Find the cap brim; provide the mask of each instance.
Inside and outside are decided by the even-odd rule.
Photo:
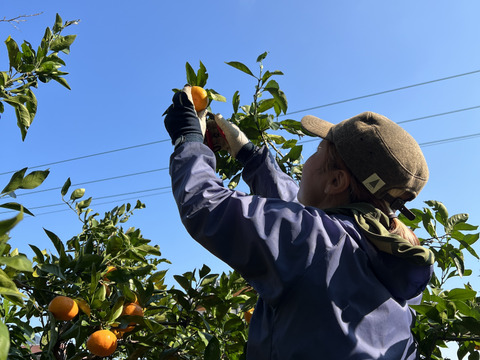
[[[334,126],[335,125],[331,123],[324,120],[311,115],[305,115],[301,120],[301,124],[303,129],[307,132],[314,135],[318,136],[322,138],[326,138],[330,130]]]

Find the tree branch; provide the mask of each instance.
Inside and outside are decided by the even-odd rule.
[[[9,23],[16,28],[18,27],[14,24],[20,24],[18,23],[27,21],[26,18],[37,16],[38,16],[44,13],[42,12],[39,13],[27,15],[20,15],[13,18],[8,19],[5,17],[2,19],[0,19],[0,22],[5,22]]]

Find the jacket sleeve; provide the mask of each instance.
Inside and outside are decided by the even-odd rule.
[[[171,157],[170,165],[173,193],[184,225],[191,236],[209,251],[241,274],[261,294],[265,301],[274,303],[284,291],[302,275],[311,263],[315,253],[325,253],[317,247],[325,246],[324,241],[318,241],[319,236],[324,239],[337,238],[341,236],[338,226],[333,225],[334,221],[318,209],[306,208],[295,202],[288,202],[281,199],[283,189],[289,189],[289,185],[283,183],[282,177],[276,177],[273,172],[266,183],[276,184],[275,190],[270,192],[260,182],[263,170],[258,170],[251,178],[254,187],[264,194],[278,195],[277,199],[251,195],[225,188],[215,173],[215,157],[209,148],[200,143],[184,143],[175,150]]]
[[[296,201],[296,197],[298,190],[298,185],[291,177],[282,171],[273,157],[266,147],[261,147],[250,159],[245,165],[242,176],[245,182],[249,185],[252,192],[254,194],[269,198],[278,198],[287,201]]]

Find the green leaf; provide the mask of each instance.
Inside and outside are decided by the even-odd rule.
[[[146,244],[144,244],[136,247],[138,251],[141,251],[146,253],[147,254],[157,256],[161,256],[161,253],[158,247],[156,247]]]
[[[37,100],[35,95],[31,89],[27,89],[26,94],[29,99],[26,103],[27,110],[29,111],[31,120],[29,121],[32,123],[37,111]]]
[[[260,63],[261,62],[265,59],[268,54],[268,52],[265,52],[263,53],[257,57],[257,58],[256,62]]]
[[[221,358],[220,343],[218,339],[214,336],[213,336],[206,347],[204,353],[204,360],[220,360]]]
[[[287,155],[286,154],[282,160],[283,161],[290,161],[292,162],[300,159],[302,150],[302,145],[297,145],[299,146],[294,146],[289,152]]]
[[[193,86],[196,85],[197,85],[197,77],[195,72],[191,65],[187,62],[186,65],[186,71],[187,83]]]
[[[27,133],[27,131],[31,124],[32,118],[31,120],[30,113],[25,105],[21,104],[15,104],[14,107],[17,120],[17,125],[19,128],[21,132],[22,137],[22,141],[24,141]],[[8,103],[10,101],[4,100]]]
[[[116,302],[114,306],[111,310],[110,315],[108,319],[111,322],[115,320],[119,317],[121,316],[123,310],[124,300],[121,298],[119,298]]]
[[[452,300],[475,300],[476,295],[476,291],[470,288],[460,289],[462,288],[455,288],[447,292],[447,299]]]
[[[199,277],[202,278],[209,274],[211,270],[208,266],[204,264],[202,268],[200,269],[199,273]]]
[[[213,90],[209,89],[207,91],[209,98],[211,98],[213,100],[221,102],[225,102],[227,101],[225,97],[219,94]]]
[[[66,36],[59,36],[53,40],[50,46],[50,49],[55,52],[64,51],[68,50],[73,43],[76,37],[76,35],[68,35]]]
[[[186,277],[179,275],[173,275],[174,278],[184,290],[188,292],[191,288],[191,286],[190,279],[189,281]]]
[[[48,176],[50,172],[49,170],[44,170],[46,171],[34,171],[25,176],[21,184],[21,189],[33,189],[37,187],[43,183],[43,182]]]
[[[280,108],[283,112],[285,115],[287,112],[288,106],[288,102],[286,96],[282,90],[277,90],[279,91],[270,91],[270,92],[274,97],[276,101],[276,104],[278,104]]]
[[[285,143],[286,140],[285,139],[283,136],[271,134],[267,134],[266,136],[271,140],[275,142],[277,144],[281,144]]]
[[[29,244],[29,245],[35,253],[36,257],[37,264],[38,263],[43,263],[45,260],[44,256],[41,250],[37,247],[35,245]]]
[[[55,247],[60,257],[61,258],[65,258],[66,256],[64,245],[63,243],[57,235],[50,231],[44,228],[44,230],[47,235],[48,236]]]
[[[270,80],[265,86],[265,90],[273,90],[271,89],[278,90],[279,88],[279,84],[274,80]]]
[[[446,207],[441,202],[437,201],[426,201],[427,204],[433,208],[436,213],[436,219],[443,225],[445,225],[448,219],[448,212]]]
[[[62,77],[58,76],[53,76],[52,74],[52,79],[56,81],[63,86],[68,89],[71,90],[71,88],[68,83],[66,79]]]
[[[7,297],[13,302],[18,305],[22,306],[23,302],[22,297],[26,296],[19,292],[15,284],[10,278],[4,271],[0,269],[0,295],[6,296]]]
[[[6,234],[18,224],[23,218],[23,212],[19,212],[15,217],[8,219],[0,221],[0,235]]]
[[[52,28],[52,29],[54,33],[58,33],[62,30],[63,22],[63,21],[60,15],[57,12],[55,22],[53,27]]]
[[[123,239],[117,236],[112,236],[108,241],[106,248],[106,253],[109,254],[113,254],[113,255],[120,251],[123,245]]]
[[[457,270],[460,277],[464,277],[463,276],[465,270],[463,258],[461,257],[461,253],[459,254],[456,252],[453,251],[449,252],[451,259],[452,257]]]
[[[207,82],[208,76],[207,70],[203,63],[200,60],[200,66],[196,76],[196,85],[204,88]]]
[[[22,272],[33,272],[32,262],[25,256],[23,255],[16,255],[18,256],[9,257],[5,257],[7,256],[0,257],[0,264],[2,264]]]
[[[234,113],[235,115],[238,111],[238,110],[240,103],[240,97],[238,89],[234,94],[232,98],[232,102]]]
[[[0,84],[1,86],[5,86],[9,79],[9,76],[7,72],[0,72]]]
[[[70,197],[70,200],[74,201],[83,197],[85,193],[85,189],[84,188],[80,188],[73,191]]]
[[[228,188],[233,189],[239,184],[241,177],[241,173],[238,173],[231,179],[228,185]]]
[[[204,287],[205,286],[212,284],[216,284],[215,283],[218,277],[218,274],[209,274],[211,275],[206,275],[202,281],[201,280],[200,286]]]
[[[25,172],[26,172],[27,168],[24,168],[14,173],[10,179],[9,183],[6,186],[2,191],[1,193],[3,194],[5,193],[9,193],[16,190],[17,189],[21,186]]]
[[[432,221],[434,217],[430,209],[426,208],[424,208],[424,212],[422,215],[422,220],[424,229],[427,231],[430,236],[435,238],[438,237],[436,231],[435,226],[433,221]]]
[[[0,322],[0,360],[7,360],[8,355],[10,346],[10,342],[9,331],[5,324],[2,322]]]
[[[264,112],[272,108],[274,105],[276,101],[275,98],[271,98],[269,99],[261,100],[257,109],[260,113]]]
[[[24,63],[26,61],[30,62],[33,60],[34,56],[34,52],[32,48],[31,44],[26,41],[25,40],[21,46],[23,53],[23,59]]]
[[[464,213],[462,214],[458,214],[454,215],[449,218],[448,219],[445,225],[445,231],[446,233],[450,233],[457,224],[466,222],[468,219],[468,214]]]
[[[80,210],[87,208],[89,206],[90,206],[92,199],[92,197],[89,197],[88,199],[78,202],[78,204],[76,206],[77,209]]]
[[[7,47],[9,60],[10,70],[13,68],[17,70],[20,64],[20,59],[17,55],[19,54],[19,48],[17,43],[9,36],[8,37],[5,42],[5,43]]]
[[[22,211],[23,209],[23,212],[29,215],[34,216],[34,214],[20,204],[11,202],[8,203],[0,204],[0,208],[4,208],[17,211]]]
[[[226,62],[226,64],[235,68],[251,76],[255,77],[251,71],[247,66],[240,62],[233,61],[231,62]]]
[[[66,195],[71,185],[71,181],[69,177],[66,182],[64,184],[61,190],[62,199],[65,195]]]

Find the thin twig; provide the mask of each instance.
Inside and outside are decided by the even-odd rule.
[[[0,22],[5,22],[11,24],[14,28],[18,30],[18,27],[14,24],[18,24],[22,22],[26,22],[27,21],[26,18],[37,16],[38,16],[44,13],[42,12],[39,13],[27,15],[20,15],[13,18],[8,19],[5,17],[2,19],[0,19]]]

